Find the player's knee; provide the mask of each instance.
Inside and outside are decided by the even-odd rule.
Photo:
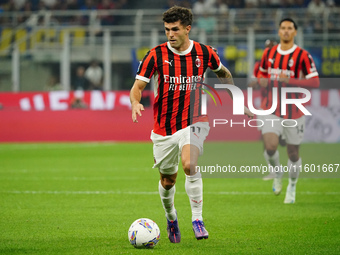
[[[294,146],[291,145],[287,146],[287,152],[289,159],[293,162],[295,162],[299,160],[299,153],[298,146]]]
[[[288,156],[291,161],[293,162],[297,162],[299,160],[299,156],[298,152],[288,152]]]
[[[189,175],[193,175],[195,174],[196,164],[193,163],[189,160],[187,161],[182,162],[182,164],[185,174]]]
[[[171,189],[175,184],[176,183],[176,179],[172,178],[165,177],[161,178],[161,183],[163,187],[167,190]]]
[[[276,150],[276,148],[272,147],[266,147],[266,151],[269,156],[273,156],[275,154]]]

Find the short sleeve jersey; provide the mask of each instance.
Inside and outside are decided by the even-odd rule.
[[[136,79],[148,82],[153,76],[155,80],[155,86],[154,90],[155,98],[153,107],[154,113],[154,123],[153,132],[164,136],[171,135],[180,130],[198,121],[208,121],[207,116],[203,115],[201,109],[202,105],[201,94],[201,88],[205,73],[208,67],[216,72],[220,70],[221,64],[219,57],[213,48],[194,41],[190,40],[190,45],[187,50],[180,52],[170,46],[168,42],[155,47],[147,53],[141,62],[137,72]]]
[[[308,79],[319,76],[318,75],[312,56],[305,50],[295,45],[291,49],[284,51],[281,48],[281,43],[273,47],[265,49],[262,58],[258,76],[268,77],[269,82],[262,99],[261,108],[264,110],[270,109],[272,105],[272,88],[274,87],[278,88],[278,97],[276,110],[273,114],[286,119],[296,119],[304,115],[295,105],[289,104],[287,105],[286,114],[285,116],[281,116],[281,88],[290,86],[286,84],[278,81],[279,75],[282,73],[293,79],[299,79],[303,78]],[[302,98],[302,93],[287,93],[287,98],[291,99]]]

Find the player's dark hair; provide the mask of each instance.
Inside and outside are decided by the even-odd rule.
[[[179,21],[181,22],[179,23],[185,27],[192,24],[193,16],[193,15],[190,9],[178,6],[175,5],[163,13],[163,21],[167,23],[173,23]]]
[[[289,18],[285,18],[281,20],[279,24],[280,27],[281,25],[284,21],[288,21],[293,23],[294,25],[295,30],[299,29],[298,28],[297,25],[293,19]]]

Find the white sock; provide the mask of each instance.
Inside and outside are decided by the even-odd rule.
[[[292,162],[289,158],[287,164],[289,171],[289,183],[288,187],[291,189],[295,190],[297,181],[298,181],[298,177],[301,169],[302,161],[300,157],[299,160],[295,162]]]
[[[276,178],[282,178],[283,174],[283,173],[282,169],[280,165],[279,153],[276,149],[276,152],[271,156],[270,157],[265,149],[264,153],[264,157],[268,165],[272,166],[274,168],[270,171],[274,170],[276,174]]]
[[[163,185],[162,187],[160,180],[159,183],[159,192],[161,199],[162,204],[165,211],[165,215],[168,220],[172,221],[176,220],[177,217],[176,212],[174,205],[174,200],[175,190],[176,192],[175,186],[168,190],[164,189]]]
[[[203,184],[201,176],[199,172],[192,176],[190,176],[186,175],[185,187],[187,195],[188,195],[190,202],[192,213],[192,221],[195,221],[196,219],[203,220],[202,214],[203,202]]]

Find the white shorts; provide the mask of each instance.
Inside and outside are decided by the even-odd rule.
[[[203,153],[203,145],[204,141],[209,133],[210,128],[208,122],[198,122],[178,131],[172,135],[166,136],[158,135],[152,131],[150,137],[153,142],[153,151],[155,164],[154,164],[153,168],[158,168],[162,174],[167,174],[171,175],[176,173],[178,169],[178,165],[180,160],[181,152],[184,145],[188,144],[195,145],[199,150],[201,156]]]
[[[305,117],[306,116],[303,116],[297,119],[292,120],[290,119],[284,119],[279,117],[275,115],[268,115],[264,117],[266,118],[261,118],[264,122],[264,124],[262,128],[262,135],[266,133],[274,133],[285,138],[287,144],[296,145],[297,145],[301,144],[304,135]]]

